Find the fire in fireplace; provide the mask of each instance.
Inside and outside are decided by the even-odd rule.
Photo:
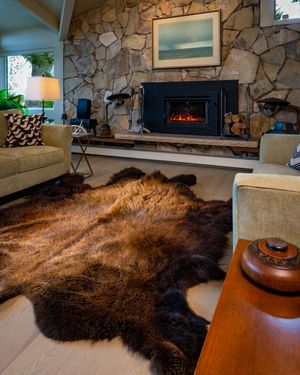
[[[150,82],[142,84],[144,93],[143,104],[143,120],[144,126],[152,132],[175,134],[182,134],[219,136],[223,127],[223,119],[226,112],[238,113],[238,81],[194,81],[190,82]]]

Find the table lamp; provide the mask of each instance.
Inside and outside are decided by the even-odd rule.
[[[29,77],[27,81],[27,85],[26,89],[25,98],[28,100],[42,100],[42,109],[43,121],[45,117],[44,106],[44,100],[61,100],[60,92],[59,79],[53,77],[37,76]]]

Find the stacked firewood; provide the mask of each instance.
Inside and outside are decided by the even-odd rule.
[[[230,112],[225,114],[224,119],[223,135],[232,135],[241,136],[243,137],[247,135],[247,130],[250,126],[246,124],[245,120],[244,115],[240,114],[234,114]]]

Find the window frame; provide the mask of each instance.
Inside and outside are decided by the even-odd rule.
[[[260,2],[260,26],[265,27],[269,26],[282,25],[296,24],[300,23],[300,18],[296,18],[285,20],[276,20],[274,19],[275,9],[275,1],[277,0],[264,0]]]
[[[60,84],[61,100],[57,101],[54,101],[54,109],[46,109],[45,114],[49,119],[54,119],[54,123],[62,123],[62,115],[64,111],[63,71],[63,42],[59,40],[57,34],[41,28],[36,28],[34,29],[24,29],[2,34],[2,45],[0,51],[0,88],[7,88],[7,75],[6,56],[13,55],[20,55],[36,53],[50,52],[54,52],[54,76],[60,80]],[[38,108],[36,112],[41,112],[41,108]]]

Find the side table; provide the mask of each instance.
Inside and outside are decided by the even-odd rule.
[[[90,172],[88,173],[80,173],[87,176],[88,177],[93,175],[93,171],[87,156],[86,151],[90,141],[90,134],[83,134],[85,135],[79,134],[73,134],[72,137],[73,140],[76,140],[80,148],[81,152],[80,157],[75,166],[73,162],[71,164],[74,173],[76,173],[82,161],[85,160]]]
[[[221,294],[194,375],[300,375],[300,293],[294,294],[285,294],[265,289],[252,282],[243,272],[240,265],[240,259],[243,249],[251,241],[239,240],[228,271]]]

